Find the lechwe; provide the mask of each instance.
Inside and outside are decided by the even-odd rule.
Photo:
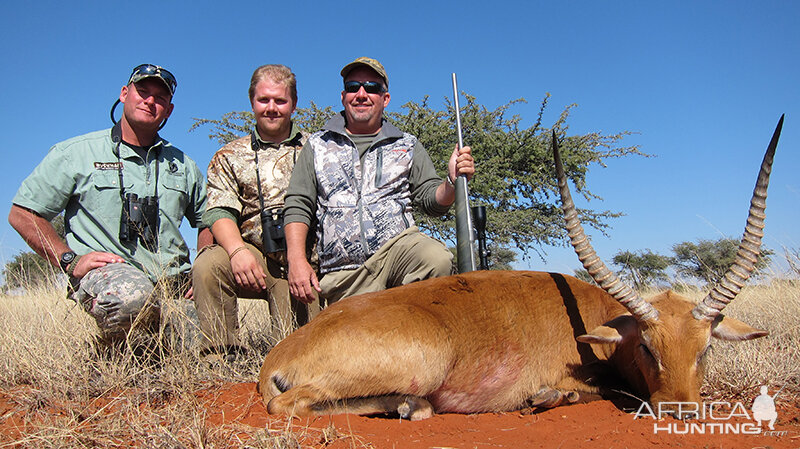
[[[441,412],[465,413],[512,410],[527,406],[552,407],[603,391],[609,368],[639,396],[648,397],[653,404],[675,401],[699,401],[704,359],[712,337],[727,340],[750,340],[768,334],[721,314],[722,309],[735,297],[753,270],[762,237],[766,192],[773,156],[784,117],[780,119],[761,166],[744,236],[735,262],[720,284],[697,306],[670,290],[645,301],[623,283],[598,259],[581,227],[569,193],[554,135],[554,154],[568,232],[578,255],[601,288],[562,274],[538,272],[481,271],[424,281],[392,289],[348,298],[333,304],[312,321],[279,343],[267,356],[261,369],[258,387],[269,412],[303,416],[342,413],[369,414],[391,412],[410,419],[422,419]]]

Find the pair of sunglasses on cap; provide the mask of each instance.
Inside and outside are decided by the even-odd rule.
[[[133,69],[132,73],[127,84],[135,83],[149,77],[156,77],[163,81],[172,96],[173,95],[177,86],[177,82],[173,74],[163,67],[151,64],[141,64]]]
[[[345,92],[350,93],[355,93],[359,91],[362,86],[368,94],[378,94],[386,92],[386,88],[384,87],[382,83],[371,81],[348,81],[344,83],[344,88]]]

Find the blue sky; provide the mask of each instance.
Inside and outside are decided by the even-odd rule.
[[[5,218],[17,188],[54,143],[79,134],[111,126],[107,113],[134,65],[146,62],[167,66],[178,78],[174,112],[162,134],[194,159],[203,170],[218,146],[203,131],[188,133],[194,117],[217,118],[227,111],[248,109],[247,88],[252,69],[264,63],[284,63],[298,75],[299,105],[340,106],[341,66],[363,54],[381,60],[389,74],[392,97],[390,111],[428,94],[436,106],[452,94],[450,73],[457,72],[460,87],[491,109],[523,96],[530,103],[512,108],[528,125],[535,121],[539,103],[547,91],[552,95],[544,124],[551,125],[566,106],[577,102],[569,120],[570,134],[629,130],[638,133],[622,141],[657,157],[610,160],[607,168],[592,166],[587,185],[604,200],[590,202],[589,207],[624,212],[605,236],[590,229],[596,249],[607,261],[618,251],[648,249],[668,255],[673,244],[683,241],[741,235],[758,167],[779,115],[786,112],[786,122],[777,153],[768,198],[765,245],[782,253],[782,247],[800,248],[800,185],[795,174],[800,166],[800,26],[800,2],[742,1],[607,2],[587,1],[452,2],[442,1],[238,2],[168,1],[5,2],[0,19],[0,45],[6,69],[0,72],[5,175],[0,180],[0,208]],[[531,254],[517,268],[569,272],[580,266],[570,249],[545,248],[546,262]],[[27,247],[4,219],[0,221],[0,261]]]

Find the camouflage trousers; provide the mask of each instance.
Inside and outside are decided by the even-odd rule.
[[[245,242],[246,249],[261,262],[261,267],[267,275],[266,280],[267,290],[262,292],[245,289],[236,283],[228,254],[223,247],[213,244],[202,249],[195,260],[192,270],[192,282],[196,307],[202,335],[201,352],[222,352],[241,349],[242,345],[239,336],[238,298],[267,300],[269,306],[271,327],[268,331],[276,339],[282,339],[296,328],[308,322],[318,310],[317,302],[307,305],[300,302],[290,295],[286,277],[279,263],[270,258],[265,258],[255,246]]]
[[[352,270],[341,270],[325,274],[320,281],[320,302],[328,305],[343,298],[359,294],[378,291],[430,278],[452,275],[452,266],[453,256],[443,243],[421,232],[416,226],[412,226],[387,242],[360,267]]]
[[[100,329],[102,338],[109,340],[124,339],[134,324],[139,328],[148,328],[158,323],[159,309],[154,293],[155,287],[153,283],[144,272],[127,263],[112,263],[92,270],[80,279],[70,279],[71,289],[70,297],[95,319]]]

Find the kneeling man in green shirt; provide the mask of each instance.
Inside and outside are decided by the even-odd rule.
[[[8,221],[33,250],[54,266],[64,271],[70,278],[70,297],[79,303],[97,322],[103,340],[110,342],[123,340],[133,325],[148,327],[158,320],[158,304],[153,299],[154,286],[159,279],[188,280],[190,265],[189,250],[178,229],[184,216],[194,228],[199,228],[206,201],[205,182],[195,162],[157,134],[173,110],[172,99],[177,83],[172,73],[160,66],[144,64],[135,67],[112,110],[121,102],[124,106],[121,118],[112,128],[83,135],[56,144],[23,183],[14,198]],[[66,242],[60,239],[50,221],[64,210]],[[198,248],[211,243],[211,233],[206,229],[198,231]]]

